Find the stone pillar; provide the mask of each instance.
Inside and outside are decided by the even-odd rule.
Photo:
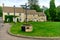
[[[15,15],[15,4],[14,6],[14,17]]]
[[[3,6],[2,10],[3,16],[3,22],[4,20],[4,10],[3,12],[4,8],[4,3],[1,5]]]

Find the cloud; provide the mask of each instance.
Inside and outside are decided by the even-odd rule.
[[[56,6],[60,6],[60,0],[55,0],[55,2]]]
[[[49,8],[49,4],[50,0],[39,0],[39,4],[41,7],[44,6]]]
[[[1,6],[3,2],[5,5],[6,6],[13,6],[14,5],[19,6],[24,4],[28,2],[25,0],[1,0],[0,3]]]
[[[0,4],[2,7],[2,3],[4,3],[6,7],[7,6],[11,6],[16,5],[18,7],[21,5],[23,5],[29,1],[27,0],[0,0]],[[41,7],[44,6],[49,7],[49,4],[50,0],[39,0],[39,4]],[[56,6],[60,5],[60,0],[55,0]]]

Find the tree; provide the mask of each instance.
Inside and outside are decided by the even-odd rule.
[[[59,5],[56,9],[56,14],[57,12],[56,16],[56,18],[57,16],[56,21],[60,21],[60,7]]]
[[[47,8],[46,7],[45,13],[47,17],[47,19],[49,22],[51,18],[49,13],[49,9]]]
[[[0,5],[0,17],[2,17],[2,7]]]
[[[28,4],[31,5],[37,5],[38,4],[38,0],[28,0]]]
[[[54,21],[56,18],[56,11],[55,0],[51,0],[50,3],[49,13],[51,18],[50,20]]]
[[[38,12],[42,11],[42,10],[39,5],[31,5],[30,8],[32,10],[36,10]]]
[[[28,4],[30,5],[30,9],[32,10],[36,10],[38,12],[42,11],[42,10],[38,4],[38,0],[28,0]]]

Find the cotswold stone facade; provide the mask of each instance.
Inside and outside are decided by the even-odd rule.
[[[14,7],[3,7],[3,20],[5,20],[5,15],[14,15],[14,12],[16,17],[17,15],[16,20],[17,18],[20,22],[24,22],[26,18],[25,10],[26,12],[26,10],[22,8],[16,7],[15,8],[15,13],[14,11]],[[34,10],[27,10],[27,21],[41,21],[42,22],[47,21],[46,16],[43,12],[37,12]]]

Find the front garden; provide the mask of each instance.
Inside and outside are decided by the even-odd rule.
[[[31,32],[25,32],[21,31],[21,25],[24,23],[11,23],[12,27],[10,28],[10,32],[13,34],[17,34],[26,36],[30,36],[35,37],[33,36],[40,37],[60,37],[60,22],[27,22],[30,23],[33,27],[33,31]]]

